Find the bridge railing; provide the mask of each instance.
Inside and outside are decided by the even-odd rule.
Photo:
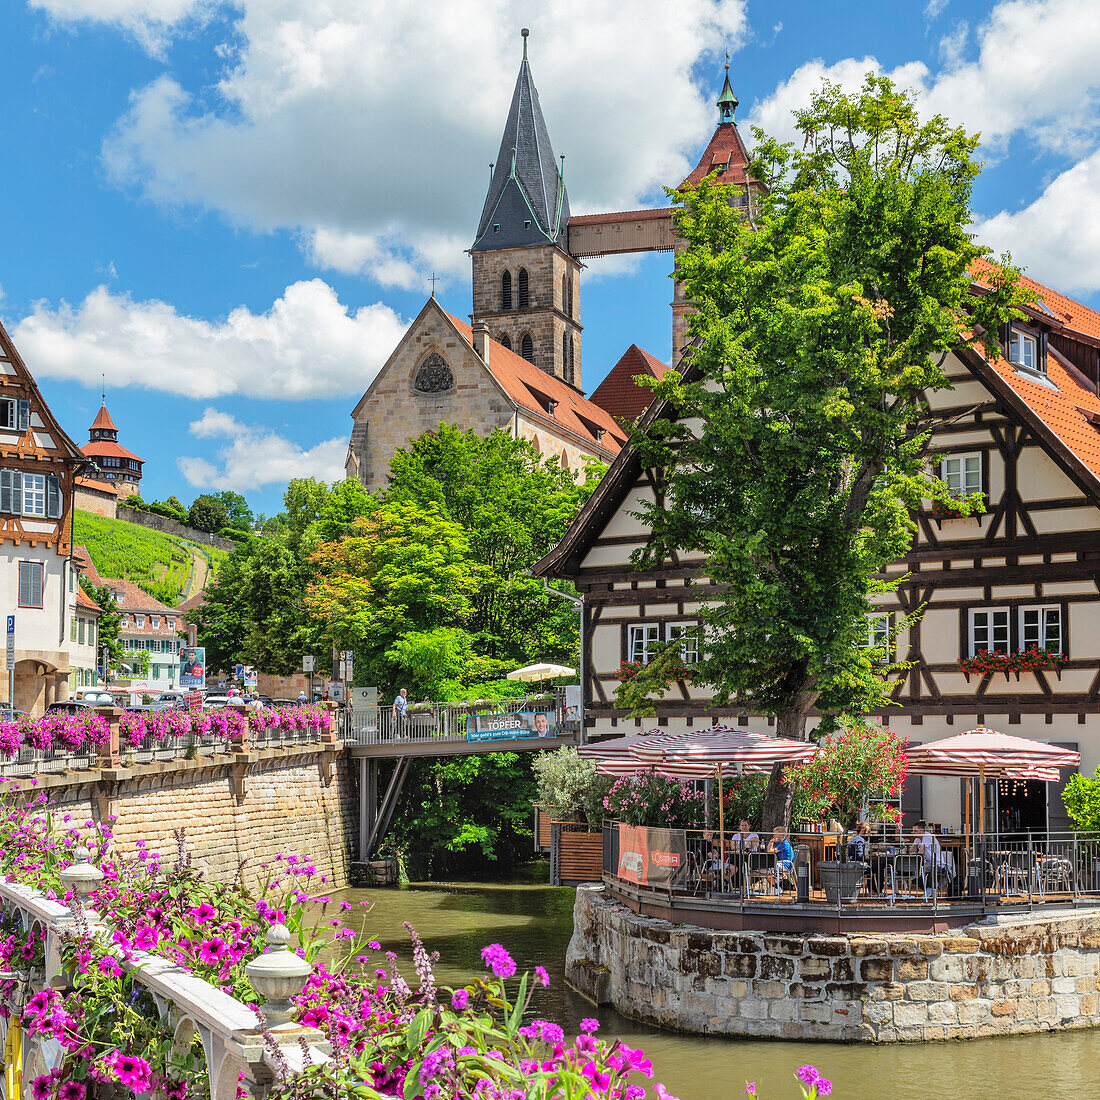
[[[258,1016],[250,1007],[162,956],[134,950],[120,962],[153,997],[161,1017],[179,1045],[187,1046],[198,1035],[208,1069],[210,1100],[235,1100],[241,1088],[250,1099],[266,1096],[275,1077],[276,1058],[265,1039]],[[62,939],[74,932],[77,916],[73,907],[51,899],[37,889],[19,883],[0,881],[0,911],[18,915],[25,933],[38,926],[45,935],[45,967],[0,973],[0,1004],[16,1016],[31,996],[47,987],[65,993],[71,988],[73,974],[62,965]],[[332,1049],[318,1030],[294,1025],[270,1033],[291,1073],[328,1061]],[[66,1050],[52,1040],[24,1032],[21,1095],[30,1096],[33,1081],[59,1066]],[[94,889],[99,870],[85,861],[62,871],[63,880],[72,875],[67,885],[85,900]],[[264,971],[275,974],[268,956],[275,951],[285,951],[286,930],[275,925],[268,936]],[[276,998],[286,997],[285,991],[248,972],[257,992]],[[109,938],[113,928],[85,904],[82,912],[92,929],[101,928]],[[11,1018],[6,1016],[0,1022],[0,1050]],[[306,978],[299,978],[298,990],[304,988]]]
[[[339,718],[343,728],[342,739],[349,745],[416,744],[446,742],[468,742],[470,738],[470,718],[474,716],[488,716],[537,712],[548,712],[554,715],[556,729],[560,735],[569,736],[577,731],[580,723],[567,714],[564,688],[519,699],[468,703],[440,703],[410,706],[404,718],[395,715],[392,704],[344,711]]]

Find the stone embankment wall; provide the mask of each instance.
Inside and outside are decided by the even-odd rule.
[[[818,1040],[889,1042],[968,1038],[1100,1026],[1100,911],[1072,911],[978,923],[939,935],[854,934],[845,936],[715,932],[636,915],[595,884],[577,888],[573,935],[566,960],[566,980],[589,998],[656,1026],[698,1033]]]
[[[234,541],[191,528],[170,517],[129,507],[120,503],[117,507],[117,518],[160,531],[167,534],[230,551],[235,549],[237,545]]]
[[[216,881],[232,880],[244,860],[244,877],[252,884],[264,873],[260,865],[271,862],[278,853],[296,854],[311,862],[336,888],[347,884],[358,818],[356,784],[343,754],[314,745],[250,753],[248,760],[207,758],[166,762],[40,778],[35,790],[45,792],[55,813],[71,813],[75,821],[117,819],[112,826],[117,844],[124,853],[134,854],[141,839],[148,850],[174,862],[177,849],[174,830],[184,828],[186,846],[194,865]]]

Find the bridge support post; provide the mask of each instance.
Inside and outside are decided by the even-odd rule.
[[[369,846],[376,827],[378,804],[377,784],[379,763],[378,759],[360,758],[359,794],[359,861],[365,863],[369,858]]]

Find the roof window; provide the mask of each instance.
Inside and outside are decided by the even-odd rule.
[[[1015,365],[1022,366],[1030,370],[1045,371],[1045,365],[1041,365],[1038,350],[1038,342],[1035,336],[1013,328],[1010,338],[1009,359]]]

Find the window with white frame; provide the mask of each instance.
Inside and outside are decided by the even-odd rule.
[[[971,656],[981,651],[1003,653],[1008,653],[1010,649],[1010,611],[1006,608],[971,608],[969,612],[969,639]]]
[[[965,496],[982,491],[982,457],[980,453],[946,455],[940,459],[940,479],[946,484],[952,495],[959,497]]]
[[[176,620],[170,616],[166,621],[167,627],[171,630],[175,630],[176,626]]]
[[[628,632],[628,659],[633,662],[647,663],[652,659],[661,643],[661,624],[653,624],[635,624],[630,626]]]
[[[685,665],[690,665],[698,662],[700,658],[698,633],[696,627],[692,624],[680,623],[682,624],[668,624],[666,628],[666,639],[670,642],[679,641],[679,655],[681,662]]]
[[[1035,336],[1012,328],[1010,340],[1010,362],[1034,370],[1042,370],[1043,368],[1039,361],[1038,342]]]
[[[23,473],[22,481],[23,515],[32,516],[46,516],[46,474]]]
[[[144,628],[145,624],[145,616],[139,613],[136,617],[136,625],[138,629]]]
[[[891,628],[891,615],[887,612],[867,614],[867,635],[862,647],[877,650],[885,650],[890,638]]]
[[[152,625],[154,629],[160,629],[161,623],[161,618],[158,614],[151,617]]]
[[[1062,610],[1060,606],[1019,607],[1019,649],[1024,650],[1033,648],[1044,649],[1052,653],[1063,653],[1063,643]]]

